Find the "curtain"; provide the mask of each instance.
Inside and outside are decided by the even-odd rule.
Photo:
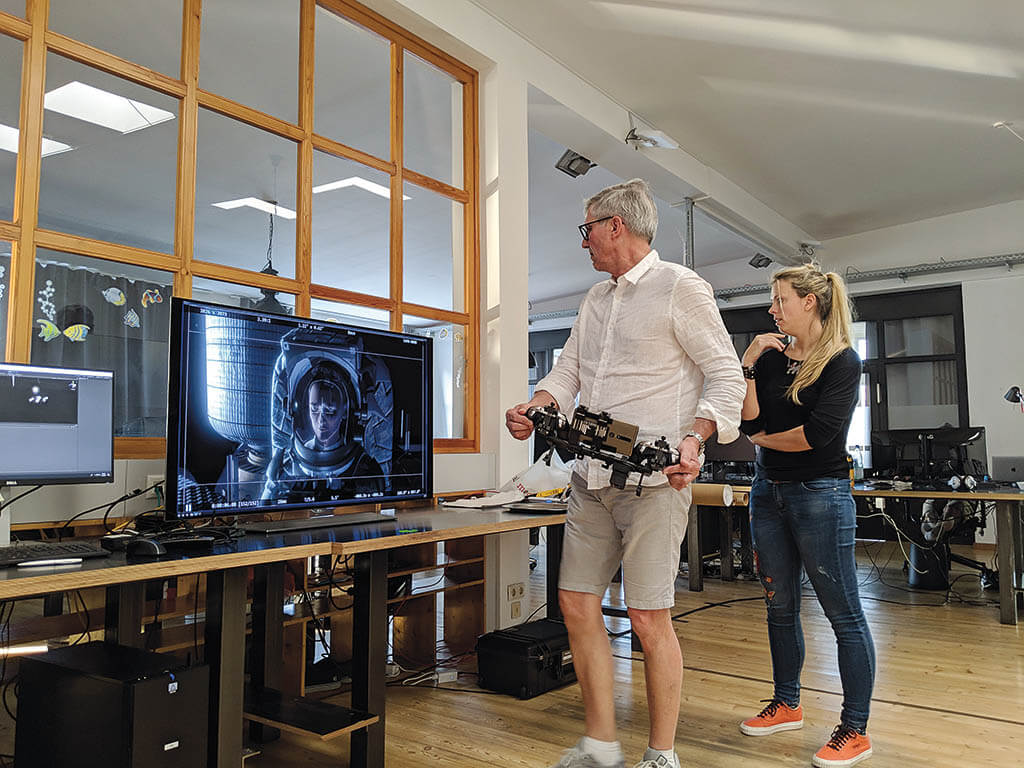
[[[38,262],[36,268],[31,359],[33,364],[77,368],[112,370],[115,376],[114,431],[115,436],[154,437],[164,436],[166,418],[169,315],[172,285],[108,275],[95,269],[51,262]]]

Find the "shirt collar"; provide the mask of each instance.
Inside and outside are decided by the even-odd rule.
[[[619,278],[624,280],[635,286],[647,272],[661,260],[656,250],[651,249],[647,255]],[[618,285],[618,281],[613,278],[612,282]]]

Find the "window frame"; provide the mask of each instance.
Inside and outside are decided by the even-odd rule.
[[[190,298],[193,276],[295,294],[297,315],[309,317],[312,298],[364,306],[389,312],[390,329],[401,330],[403,315],[413,315],[467,327],[464,437],[434,440],[434,453],[478,452],[480,443],[479,392],[479,229],[478,72],[354,0],[299,0],[298,119],[294,124],[199,88],[200,0],[182,0],[181,69],[176,79],[48,29],[49,0],[28,0],[25,20],[0,11],[0,33],[24,42],[21,79],[20,128],[13,221],[0,221],[0,237],[13,243],[9,281],[6,360],[27,363],[31,349],[36,247],[164,270],[174,273],[174,296]],[[173,253],[169,254],[38,228],[39,190],[46,56],[54,53],[179,99]],[[194,247],[198,108],[202,107],[297,142],[298,157],[295,278],[286,278],[194,259]],[[311,282],[313,149],[380,170],[390,175],[390,290],[387,297],[367,295]],[[389,158],[376,157],[314,132],[315,19],[317,7],[336,14],[390,41],[390,98]],[[465,205],[463,312],[404,302],[403,294],[402,190],[407,181]],[[403,63],[405,50],[444,71],[462,84],[463,176],[460,188],[403,167]],[[166,438],[116,438],[115,458],[161,458],[166,454]]]
[[[917,290],[854,296],[856,321],[875,324],[875,353],[863,361],[864,372],[868,374],[869,389],[874,395],[870,404],[871,432],[888,430],[888,394],[886,373],[890,367],[922,362],[955,361],[957,374],[958,422],[955,427],[966,427],[970,425],[966,366],[964,319],[961,286],[957,285]],[[940,316],[953,316],[955,353],[942,355],[912,355],[890,358],[885,357],[884,321],[903,320]],[[721,313],[729,334],[776,332],[766,307],[725,309]]]

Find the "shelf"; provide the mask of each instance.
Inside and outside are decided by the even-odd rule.
[[[482,578],[464,582],[457,582],[446,577],[439,583],[432,587],[423,586],[421,582],[425,581],[429,584],[436,582],[437,578],[431,579],[429,575],[425,575],[418,586],[415,578],[413,582],[413,591],[409,594],[391,598],[387,601],[389,605],[403,602],[407,600],[428,595],[456,591],[484,584],[486,580]]]
[[[437,558],[436,563],[429,563],[422,565],[395,571],[388,571],[388,578],[414,574],[421,572],[437,571],[460,566],[484,562],[484,557],[462,558],[464,559],[452,558],[448,558],[442,555]]]
[[[303,697],[289,697],[274,689],[246,686],[243,709],[245,719],[297,734],[314,737],[326,741],[379,722],[378,716]]]

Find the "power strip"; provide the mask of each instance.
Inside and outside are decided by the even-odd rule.
[[[438,670],[435,676],[438,684],[448,683],[457,681],[458,674],[457,670]]]

